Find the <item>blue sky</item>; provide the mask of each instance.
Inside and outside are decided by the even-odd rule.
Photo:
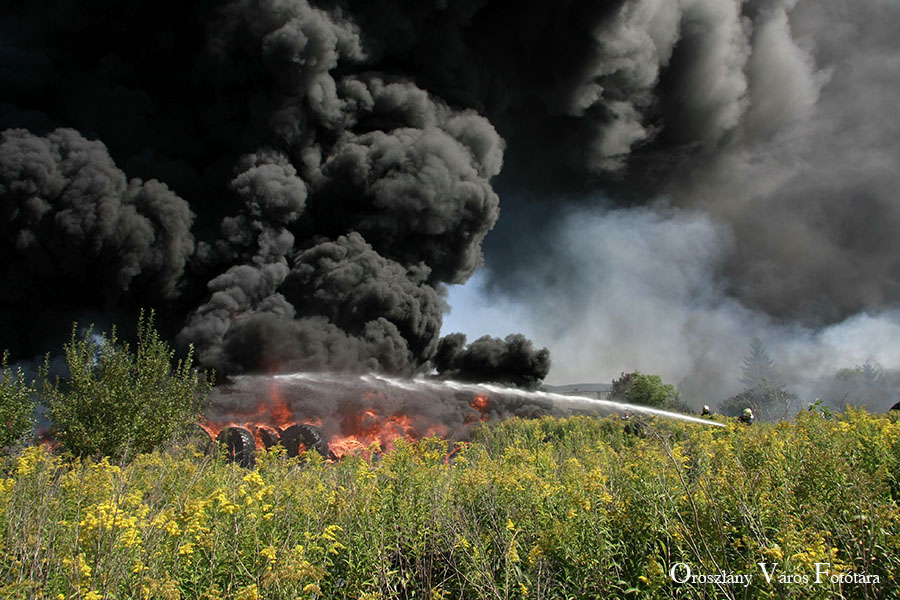
[[[457,332],[465,333],[470,342],[484,335],[489,335],[502,338],[512,333],[523,333],[533,339],[527,330],[528,322],[522,309],[501,296],[492,298],[486,296],[484,288],[484,271],[477,271],[466,284],[449,286],[449,294],[447,300],[451,308],[450,312],[444,315],[442,335]]]

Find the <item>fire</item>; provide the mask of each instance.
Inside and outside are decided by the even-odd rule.
[[[233,415],[232,419],[225,421],[200,423],[199,425],[214,439],[227,427],[242,427],[249,430],[255,437],[257,449],[267,447],[263,440],[267,434],[278,434],[294,424],[305,424],[320,427],[322,423],[321,418],[308,418],[298,419],[294,418],[292,409],[280,394],[277,384],[273,382],[270,386],[268,398],[260,402],[250,411]]]
[[[270,386],[270,395],[273,401],[272,405],[269,408],[269,412],[275,425],[282,428],[289,426],[293,424],[292,417],[292,412],[282,397],[277,385],[273,382]]]
[[[215,440],[226,427],[240,427],[249,431],[258,450],[276,445],[288,429],[295,425],[309,425],[316,431],[303,434],[318,436],[317,449],[329,458],[336,459],[354,453],[368,458],[373,454],[392,450],[400,438],[411,441],[427,437],[447,438],[451,433],[447,424],[422,422],[424,417],[386,411],[378,406],[391,406],[387,399],[374,392],[365,392],[358,403],[347,399],[345,409],[340,411],[337,422],[330,418],[328,426],[324,429],[322,419],[295,414],[290,404],[282,395],[277,382],[272,382],[264,399],[244,413],[234,414],[226,421],[209,422],[198,424]],[[476,412],[464,415],[463,426],[487,420],[489,399],[487,395],[475,395],[469,403]],[[312,441],[299,444],[302,451]],[[297,434],[292,432],[295,448]]]
[[[476,410],[478,414],[472,414],[466,416],[465,423],[468,424],[486,421],[488,417],[489,401],[489,397],[483,394],[476,394],[470,404],[470,406]]]
[[[394,448],[395,440],[399,438],[416,439],[411,418],[405,415],[381,415],[374,409],[367,409],[361,413],[345,415],[342,421],[342,430],[347,434],[333,436],[329,441],[329,448],[338,458],[351,453],[361,452],[365,455],[370,452],[370,448],[380,451],[388,451]]]
[[[426,431],[424,437],[436,437],[445,438],[448,433],[448,427],[443,424],[437,424],[429,427]]]

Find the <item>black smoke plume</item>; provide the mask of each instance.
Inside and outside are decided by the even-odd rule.
[[[483,382],[498,383],[528,389],[535,389],[548,374],[550,366],[550,355],[547,349],[536,350],[531,341],[520,334],[512,334],[503,339],[484,336],[467,345],[465,334],[455,333],[446,336],[440,340],[434,360],[434,365],[439,376],[466,382]]]
[[[23,2],[5,6],[2,24],[11,42],[4,50],[3,142],[0,166],[3,230],[2,340],[20,356],[43,350],[51,330],[64,320],[98,312],[120,316],[142,303],[156,303],[181,342],[196,344],[201,362],[226,373],[317,368],[364,369],[408,373],[426,366],[436,350],[444,307],[444,283],[462,283],[482,264],[481,243],[499,215],[499,199],[488,181],[501,170],[504,143],[492,125],[472,109],[454,106],[417,85],[412,75],[381,70],[351,11],[304,1],[201,3],[193,11],[171,1],[151,8],[135,3],[94,2],[76,15],[62,2],[38,10]],[[167,180],[180,195],[156,180],[128,179],[125,172]]]
[[[495,360],[476,343],[454,355],[455,337],[438,346],[446,285],[464,282],[480,267],[485,246],[489,292],[513,296],[541,320],[578,322],[622,356],[638,353],[645,337],[618,319],[594,327],[605,311],[623,306],[662,321],[659,335],[677,339],[666,356],[685,357],[680,374],[714,373],[722,356],[720,336],[768,328],[803,336],[866,311],[888,311],[898,304],[897,120],[892,118],[900,77],[894,33],[900,7],[884,0],[748,0],[462,1],[235,0],[223,2],[8,1],[0,10],[0,129],[5,130],[0,165],[2,296],[0,300],[0,342],[20,356],[43,352],[64,321],[99,313],[120,321],[152,302],[171,335],[196,344],[202,362],[226,372],[336,367],[411,373],[432,364],[461,373],[467,360]],[[593,223],[601,235],[623,235],[625,245],[605,245],[578,228]],[[531,364],[530,382],[547,369],[531,352],[505,352]],[[579,253],[585,244],[607,252],[599,260]]]
[[[0,134],[0,236],[0,275],[4,287],[0,323],[3,342],[15,348],[27,347],[46,325],[59,325],[59,316],[77,317],[77,310],[113,304],[141,295],[148,302],[164,302],[179,293],[179,280],[195,247],[190,228],[194,217],[188,204],[158,180],[129,179],[114,163],[102,143],[88,140],[72,129],[58,129],[41,138],[21,129],[9,129]]]

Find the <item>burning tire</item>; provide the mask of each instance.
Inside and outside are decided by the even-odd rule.
[[[226,448],[226,455],[229,460],[236,463],[240,466],[246,468],[252,468],[255,463],[255,442],[253,434],[248,430],[242,427],[227,427],[220,432],[216,439],[218,443]]]
[[[257,429],[257,437],[262,443],[265,449],[268,450],[277,445],[281,442],[281,436],[278,430],[274,428],[266,426],[259,426]]]
[[[303,450],[314,449],[325,458],[331,458],[327,442],[323,438],[320,431],[311,425],[303,425],[292,425],[283,431],[281,437],[281,442],[287,451],[288,456],[298,456]]]

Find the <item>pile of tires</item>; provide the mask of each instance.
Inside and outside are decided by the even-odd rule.
[[[222,448],[226,459],[245,468],[252,468],[255,464],[256,443],[258,438],[267,450],[281,444],[285,449],[288,457],[296,457],[308,450],[314,450],[327,459],[335,460],[336,456],[331,452],[319,429],[311,425],[301,424],[292,425],[282,430],[267,426],[256,426],[256,435],[247,428],[239,426],[230,426],[222,429],[216,438],[214,446],[210,442],[208,433],[198,423],[195,434],[206,439],[207,447],[212,446]]]

